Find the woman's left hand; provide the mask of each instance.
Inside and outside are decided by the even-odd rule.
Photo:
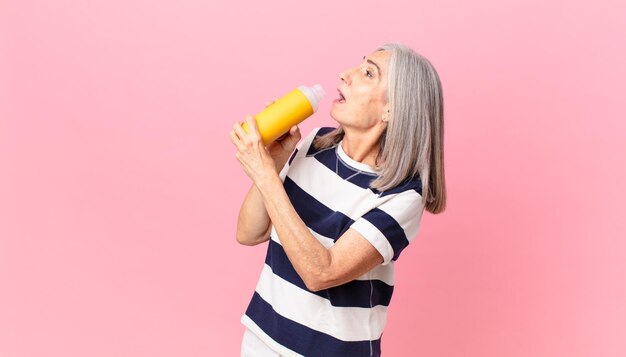
[[[240,123],[235,123],[230,133],[231,142],[236,146],[237,150],[235,155],[247,175],[256,183],[268,178],[270,174],[276,174],[275,164],[264,144],[259,133],[256,121],[251,115],[246,115],[246,121],[249,132],[245,132]]]

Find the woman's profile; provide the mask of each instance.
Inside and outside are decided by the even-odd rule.
[[[266,146],[261,141],[254,119],[250,116],[245,117],[250,133],[243,131],[239,122],[234,125],[229,137],[236,147],[236,157],[253,183],[242,204],[237,222],[237,241],[245,246],[267,242],[267,253],[260,278],[242,321],[245,327],[241,355],[247,356],[381,356],[381,340],[394,287],[394,265],[403,250],[417,234],[424,209],[435,214],[444,211],[446,202],[443,151],[443,96],[439,76],[429,61],[408,47],[400,44],[386,44],[364,57],[358,65],[341,72],[337,98],[333,102],[330,115],[338,124],[336,128],[324,127],[315,129],[302,138],[296,125],[279,140]]]

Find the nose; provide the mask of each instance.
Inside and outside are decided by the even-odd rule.
[[[341,81],[346,82],[346,84],[348,84],[346,80],[347,76],[346,77],[346,72],[344,71],[345,72],[341,72],[339,76]]]

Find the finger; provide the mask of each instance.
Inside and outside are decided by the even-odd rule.
[[[245,140],[246,139],[248,134],[247,134],[243,128],[241,123],[236,123],[233,125],[233,129],[236,134],[241,141]]]
[[[246,122],[248,126],[250,133],[252,137],[253,135],[255,139],[259,137],[260,137],[260,133],[259,133],[257,125],[256,120],[253,116],[249,115],[247,115],[246,118]]]
[[[298,127],[296,126],[294,126],[290,129],[289,134],[290,134],[289,138],[292,142],[296,143],[300,140],[301,136],[301,134]]]
[[[235,131],[236,130],[231,130],[229,134],[231,142],[232,142],[238,149],[241,144],[241,140],[240,139],[237,135]]]
[[[250,137],[251,133],[244,130],[240,123],[236,123],[233,127],[234,130],[239,139],[239,143],[238,150],[241,151],[245,151],[246,149],[253,141]],[[248,124],[248,130],[250,131],[250,128]]]
[[[286,138],[289,134],[290,133],[286,133],[282,135],[275,140],[276,141],[281,141]]]
[[[298,127],[296,126],[292,126],[289,130],[289,131],[282,135],[277,139],[275,140],[280,141],[289,137],[296,135],[298,131]]]
[[[293,149],[299,141],[301,137],[301,135],[297,126],[293,126],[290,130],[289,132],[290,136],[286,139],[285,144],[286,144],[288,148]]]

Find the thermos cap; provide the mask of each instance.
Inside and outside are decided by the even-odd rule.
[[[307,98],[311,104],[314,112],[317,111],[319,103],[324,96],[325,92],[320,84],[316,84],[311,87],[303,86],[299,86],[298,88]]]

